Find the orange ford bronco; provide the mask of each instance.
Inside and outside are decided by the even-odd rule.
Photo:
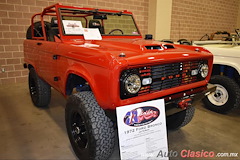
[[[151,35],[147,35],[143,38],[131,12],[125,10],[121,11],[109,10],[90,8],[80,8],[56,4],[45,8],[41,13],[34,14],[24,42],[24,50],[25,62],[24,67],[29,69],[29,88],[31,97],[35,106],[40,107],[45,107],[49,105],[51,94],[51,87],[62,93],[67,99],[67,103],[65,111],[66,126],[69,138],[76,155],[80,159],[108,159],[113,150],[114,144],[114,125],[116,128],[116,115],[114,115],[116,107],[147,101],[164,98],[167,118],[167,125],[168,129],[177,129],[189,123],[194,115],[194,105],[197,100],[201,100],[203,96],[213,91],[215,87],[208,84],[211,74],[213,59],[212,54],[207,50],[201,47],[178,45],[155,41],[152,39]]]

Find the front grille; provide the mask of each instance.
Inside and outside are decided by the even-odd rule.
[[[159,91],[171,88],[188,84],[203,80],[201,76],[200,77],[198,73],[199,67],[202,63],[206,63],[206,61],[185,61],[187,62],[182,62],[169,64],[159,65],[147,67],[140,68],[139,71],[140,76],[143,78],[151,77],[152,79],[152,84],[146,86],[142,86],[138,94],[140,95]]]

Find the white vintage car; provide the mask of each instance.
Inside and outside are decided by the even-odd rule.
[[[209,50],[214,56],[214,64],[213,68],[212,75],[210,82],[211,83],[217,86],[216,91],[206,96],[207,97],[203,100],[205,107],[213,111],[221,113],[225,113],[229,111],[233,108],[240,106],[240,49],[240,34],[239,29],[235,31],[238,33],[234,35],[230,41],[228,36],[228,40],[222,41],[224,40],[217,40],[197,41],[193,41],[191,45],[199,46],[203,47]]]

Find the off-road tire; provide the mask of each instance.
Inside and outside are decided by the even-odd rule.
[[[80,160],[86,160],[84,159],[93,160],[107,160],[113,151],[115,141],[114,140],[114,130],[112,121],[106,116],[104,110],[98,105],[92,92],[90,91],[82,91],[84,92],[79,92],[70,96],[67,102],[65,113],[66,126],[69,138],[74,151],[77,156]]]
[[[230,111],[232,109],[240,106],[240,89],[238,85],[234,80],[227,77],[225,76],[215,75],[211,77],[210,83],[213,84],[218,85],[227,91],[228,97],[225,103],[222,104],[222,105],[217,102],[214,104],[214,98],[211,98],[211,96],[214,97],[212,96],[218,97],[219,94],[225,92],[217,92],[220,91],[218,87],[217,87],[215,92],[205,97],[203,100],[204,103],[206,108],[212,111],[220,113],[226,113]],[[210,97],[211,99],[211,100],[209,99]]]
[[[192,119],[194,115],[195,111],[195,106],[194,108],[193,106],[185,110],[174,114],[167,117],[166,122],[167,120],[167,129],[170,130],[175,130],[179,129],[184,126],[188,124]]]
[[[43,37],[43,35],[41,21],[38,21],[33,24],[34,26],[34,36],[37,37]],[[32,39],[32,32],[31,25],[30,25],[27,30],[26,37],[26,39]],[[47,30],[46,34],[47,32],[48,34],[48,30],[50,30],[51,23],[44,21],[46,32]],[[47,36],[48,38],[48,35]]]
[[[46,107],[49,105],[51,98],[51,88],[49,84],[48,84],[40,78],[39,78],[37,74],[33,68],[31,68],[29,72],[29,77],[28,81],[29,85],[29,90],[33,104],[36,106],[41,108]]]

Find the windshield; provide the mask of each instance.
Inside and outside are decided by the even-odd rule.
[[[99,31],[101,35],[135,35],[133,36],[140,35],[133,18],[132,15],[128,14],[122,14],[121,12],[117,13],[103,12],[99,12],[96,10],[89,11],[83,10],[78,10],[60,9],[60,15],[62,20],[63,32],[64,35],[82,35],[83,33],[83,29],[86,28],[97,28]]]

